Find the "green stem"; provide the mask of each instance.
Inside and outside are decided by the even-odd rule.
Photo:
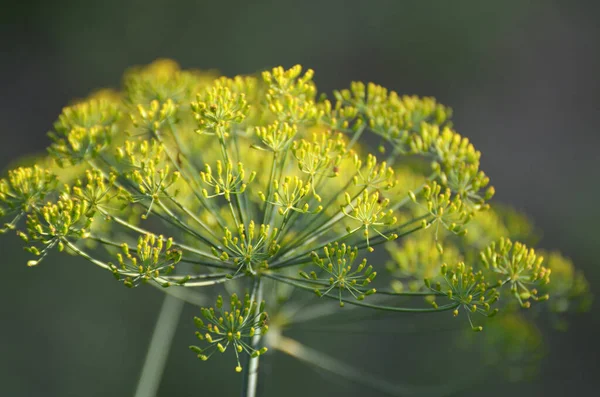
[[[342,236],[337,236],[328,240],[328,241],[321,243],[319,246],[310,248],[310,249],[302,252],[282,262],[277,260],[271,267],[271,269],[275,269],[305,263],[312,261],[312,258],[307,259],[306,256],[312,252],[316,252],[322,249],[330,244],[334,242],[341,242],[345,240],[354,234],[354,233],[360,229],[356,229],[349,232]]]
[[[185,232],[191,236],[196,238],[204,242],[209,246],[211,246],[211,241],[201,234],[187,225],[187,224],[180,220],[159,198],[156,202],[164,212],[168,215],[170,222],[175,226],[179,225],[180,229]],[[154,210],[153,213],[158,214]]]
[[[134,397],[155,397],[158,391],[172,342],[184,304],[183,301],[167,294],[164,299],[154,330],[136,389]]]
[[[404,291],[398,292],[390,290],[383,290],[377,289],[377,295],[403,296],[430,296],[435,295],[442,296],[446,294],[444,294],[438,291]],[[308,284],[318,285],[319,286],[330,287],[331,285],[329,282],[325,281],[292,277],[284,275],[277,275],[277,277],[292,281]],[[356,289],[360,292],[365,293],[369,290],[358,288]]]
[[[347,147],[347,150],[350,150],[358,140],[361,136],[365,129],[366,125],[364,124],[362,124],[355,132],[352,138]]]
[[[68,248],[76,254],[86,259],[90,262],[106,270],[111,270],[110,266],[107,264],[92,257],[88,254],[80,249],[72,243],[66,239],[62,239],[62,240]]]
[[[247,354],[247,359],[244,368],[244,375],[242,387],[241,397],[257,397],[257,392],[259,369],[259,356],[253,357]],[[257,302],[259,305],[262,300],[263,292],[262,281],[259,275],[255,280],[251,299]],[[257,348],[261,338],[261,333],[259,332],[252,337],[250,345],[252,350],[259,350]]]
[[[273,157],[270,176],[267,188],[267,193],[264,210],[263,220],[263,224],[267,224],[270,219],[270,209],[271,205],[270,203],[272,199],[273,185],[273,181],[275,180],[275,176],[277,163],[277,152],[274,152]]]
[[[380,393],[391,396],[448,396],[460,389],[460,383],[455,381],[456,385],[424,386],[418,386],[395,384],[376,377],[352,366],[343,361],[332,357],[324,353],[301,344],[295,340],[284,336],[279,336],[274,343],[274,348],[299,360],[336,375],[360,385],[366,386]]]
[[[383,306],[365,303],[365,302],[347,299],[329,295],[321,295],[324,297],[340,301],[354,305],[374,309],[387,311],[411,313],[429,313],[449,311],[457,308],[461,304],[457,303],[448,304],[443,306],[428,308],[410,308],[387,306]],[[306,286],[299,283],[293,282],[271,274],[263,273],[265,276],[277,281],[285,283],[307,291],[314,293],[314,289]]]
[[[116,216],[111,215],[104,211],[100,210],[100,213],[111,220],[113,220],[122,226],[143,235],[154,235],[154,233],[140,227],[134,225]],[[220,259],[211,254],[178,242],[173,241],[173,245],[179,247],[185,251],[189,251],[189,252],[202,257],[215,260],[220,261]]]
[[[270,267],[272,269],[276,269],[309,262],[312,260],[303,258],[304,257],[314,251],[320,250],[331,243],[336,242],[341,242],[360,229],[355,229],[355,230],[343,236],[337,236],[318,246],[311,248],[284,260],[285,254],[277,259]],[[356,244],[357,248],[363,249],[369,246],[373,247],[389,241],[389,239],[377,236],[371,240],[369,245],[366,241]],[[386,232],[390,234],[399,231],[403,228],[421,220],[426,219],[429,215],[427,214],[407,222],[391,230]],[[419,225],[419,226],[397,235],[397,239],[401,238],[416,231],[421,230],[423,226]],[[294,252],[290,250],[289,252]]]
[[[365,242],[360,243],[355,246],[360,250],[369,246],[372,247],[391,241],[389,239],[381,237],[382,236],[378,236],[371,240],[369,244]],[[418,226],[401,233],[397,234],[395,240],[397,240],[423,229],[422,225]],[[391,231],[387,233],[392,233],[395,231]]]
[[[299,238],[293,246],[290,245],[290,248],[286,251],[280,253],[280,258],[284,259],[286,255],[293,251],[292,247],[303,246],[307,246],[316,240],[324,234],[328,233],[331,229],[332,225],[344,218],[346,216],[344,209],[349,205],[344,204],[337,213],[329,218],[325,217],[325,220],[319,225],[315,228],[311,230],[304,233],[304,237]],[[366,187],[358,192],[351,200],[351,203],[354,203],[355,201],[366,188]]]
[[[219,241],[219,238],[214,234],[213,230],[200,219],[191,211],[177,200],[176,201],[175,197],[169,196],[168,198],[178,207],[189,216],[212,236],[217,241]],[[218,242],[216,245],[218,248]]]
[[[167,156],[175,168],[181,175],[190,188],[192,192],[196,197],[202,205],[212,209],[215,214],[217,213],[210,205],[207,199],[198,191],[196,183],[192,183],[194,180],[189,174],[185,172],[179,164],[177,160],[171,153],[158,130],[153,131],[153,135],[161,145],[162,145]],[[174,137],[179,153],[185,155],[183,151],[183,146],[180,145],[179,139],[177,139],[173,124],[170,122],[171,131]],[[224,223],[222,223],[219,216],[214,216],[222,228],[224,227]]]
[[[188,263],[213,268],[233,270],[238,270],[235,267],[220,263],[213,263],[191,259],[186,257],[184,257],[179,261],[183,263]],[[99,243],[117,248],[122,248],[122,243],[115,242],[105,238],[92,235],[90,235],[87,239],[95,241]],[[178,246],[175,242],[174,245]]]
[[[217,274],[205,274],[190,276],[188,281],[180,286],[187,287],[193,287],[210,286],[227,282],[232,279],[239,278],[246,275],[242,273],[232,276],[228,272],[225,276]],[[110,265],[94,258],[82,250],[66,239],[62,239],[68,249],[72,251],[76,254],[86,259],[92,263],[106,270],[113,271]],[[157,277],[153,280],[160,284],[167,283],[176,283],[181,281],[186,276],[168,276],[163,276]],[[126,276],[136,277],[138,274],[131,272],[120,272],[119,275]]]
[[[318,214],[315,214],[308,223],[299,225],[299,229],[304,231],[286,245],[291,246],[296,246],[300,244],[297,244],[315,229],[310,229],[315,223],[319,221],[319,216],[315,216]],[[349,188],[353,183],[354,176],[358,175],[357,171],[347,182],[345,186],[336,194],[332,194],[329,200],[321,206],[325,209],[328,208],[338,200],[341,194],[349,189]]]
[[[235,209],[234,209],[233,205],[229,199],[228,201],[228,205],[233,218],[237,229],[239,229],[239,227],[240,225],[236,215]]]
[[[171,296],[175,298],[199,307],[209,304],[206,295],[189,288],[181,288],[173,287],[165,288],[155,283],[150,283],[151,287],[152,286],[166,295]]]

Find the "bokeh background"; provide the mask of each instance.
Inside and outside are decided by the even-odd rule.
[[[98,87],[119,86],[122,71],[132,65],[148,63],[158,57],[171,57],[188,68],[217,69],[228,75],[256,72],[271,66],[301,64],[316,69],[316,82],[322,91],[345,87],[353,80],[373,81],[403,93],[434,96],[454,108],[457,131],[470,138],[483,154],[483,167],[497,189],[496,199],[528,213],[544,233],[542,246],[561,250],[584,269],[595,293],[599,295],[599,177],[600,44],[599,3],[595,1],[509,0],[499,1],[353,1],[349,0],[241,1],[106,0],[2,1],[0,16],[0,166],[4,171],[17,157],[41,151],[49,144],[46,133],[64,105]],[[59,397],[132,396],[161,299],[160,293],[151,288],[125,289],[106,274],[76,259],[58,255],[34,270],[25,267],[26,256],[16,238],[3,236],[0,242],[1,281],[0,296],[0,396]],[[471,386],[455,395],[526,396],[597,395],[599,388],[600,304],[587,313],[570,316],[568,330],[563,333],[541,323],[548,350],[537,377],[520,383],[508,383],[497,367],[480,374],[478,359],[457,349],[452,338],[433,321],[429,332],[333,335],[308,330],[294,334],[307,345],[319,347],[373,373],[400,382],[437,384],[450,369],[473,379]],[[186,307],[160,390],[160,396],[237,396],[239,381],[228,362],[199,363],[186,347],[194,340],[191,321],[195,308]],[[376,396],[380,394],[311,368],[279,353],[263,361],[263,396]],[[395,323],[404,330],[414,319],[404,316]]]

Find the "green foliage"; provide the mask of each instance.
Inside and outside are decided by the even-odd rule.
[[[530,306],[530,302],[551,299],[548,306],[557,316],[572,308],[586,308],[591,300],[586,278],[558,253],[551,253],[547,262],[530,247],[537,242],[535,230],[523,215],[488,202],[495,192],[480,165],[481,153],[451,126],[451,109],[429,98],[402,95],[372,83],[352,82],[349,89],[334,91],[332,99],[318,92],[311,69],[277,67],[258,76],[218,77],[212,72],[182,71],[174,61],[159,60],[150,65],[127,71],[122,92],[102,91],[62,111],[51,133],[50,157],[40,159],[37,166],[12,170],[0,182],[0,219],[8,230],[15,230],[26,242],[26,249],[36,257],[28,265],[36,265],[54,249],[74,254],[112,274],[127,286],[154,285],[175,297],[189,296],[179,291],[203,287],[206,296],[218,296],[216,308],[202,309],[202,319],[197,318],[198,336],[207,346],[191,348],[204,360],[217,351],[234,350],[239,372],[244,354],[253,367],[266,349],[257,345],[262,342],[277,349],[299,310],[325,316],[331,313],[323,298],[369,310],[409,313],[465,312],[475,332],[484,326],[472,323],[472,314],[511,316],[505,331],[531,347],[537,333],[523,332],[517,325],[523,318],[516,311]],[[499,355],[509,344],[500,332],[489,338]],[[269,303],[271,334],[266,339],[267,316],[263,309],[263,294]],[[230,297],[230,308],[225,311],[220,293]],[[386,249],[370,255],[382,243]],[[501,297],[507,293],[519,304]]]

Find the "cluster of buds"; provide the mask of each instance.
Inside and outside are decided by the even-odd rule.
[[[281,184],[278,180],[273,181],[273,201],[269,201],[269,203],[280,208],[278,211],[280,215],[285,215],[292,211],[300,213],[306,213],[310,211],[310,207],[306,199],[310,195],[313,190],[310,182],[303,182],[299,177],[285,177]],[[268,200],[264,193],[259,192],[259,197],[264,201]],[[315,213],[319,213],[323,208],[319,206],[311,212]]]
[[[28,266],[35,266],[46,256],[50,249],[57,247],[59,251],[63,250],[66,242],[70,240],[78,240],[88,237],[90,227],[92,223],[92,218],[88,216],[89,212],[88,203],[66,197],[62,197],[55,203],[48,203],[39,210],[28,215],[27,220],[27,233],[21,232],[19,234],[23,240],[27,242],[31,241],[43,245],[41,250],[35,245],[25,248],[30,252],[40,259],[28,261]]]
[[[36,266],[52,248],[65,249],[108,271],[130,288],[148,282],[162,286],[180,285],[189,288],[219,284],[232,297],[228,311],[219,296],[216,308],[202,309],[202,319],[197,318],[198,336],[208,347],[191,347],[204,360],[215,351],[234,350],[239,372],[241,352],[256,358],[266,351],[259,343],[268,326],[262,302],[263,288],[282,305],[295,305],[293,290],[303,290],[344,303],[390,312],[466,312],[473,330],[482,330],[471,322],[472,314],[494,315],[499,292],[505,287],[524,307],[551,294],[557,296],[554,311],[561,313],[575,303],[589,302],[589,286],[566,259],[553,254],[547,267],[531,249],[500,237],[521,238],[530,245],[534,230],[513,213],[492,212],[487,202],[495,194],[488,177],[480,169],[480,154],[469,141],[452,129],[450,109],[429,98],[402,96],[377,84],[353,82],[348,90],[335,91],[332,101],[318,95],[311,70],[275,68],[257,76],[217,78],[214,73],[183,71],[172,61],[160,60],[149,66],[132,69],[125,75],[123,91],[97,94],[81,103],[65,108],[54,126],[50,150],[60,169],[49,159],[44,160],[51,171],[39,167],[17,168],[0,181],[0,216],[8,229],[18,229],[18,221],[26,216],[26,228],[18,232],[37,259],[28,263]],[[377,273],[364,257],[386,242],[392,290],[378,290],[390,303],[377,299],[361,300],[377,291],[371,285]],[[374,135],[386,157],[377,159],[364,134]],[[403,305],[420,297],[433,301],[434,308]],[[289,308],[275,308],[277,320],[290,325]],[[252,283],[252,298],[239,299],[234,293]],[[548,284],[551,269],[562,278],[554,285]],[[137,129],[141,133],[127,141],[126,135]],[[106,255],[116,256],[112,263],[103,262]],[[449,301],[438,307],[433,298]],[[159,237],[161,230],[175,239]],[[316,316],[327,315],[327,311],[315,310]],[[509,309],[519,309],[512,299]]]
[[[166,160],[166,155],[164,151],[164,147],[156,140],[147,141],[145,140],[138,143],[126,141],[123,147],[118,148],[116,158],[128,166],[123,172],[123,176],[127,178],[132,185],[127,198],[134,203],[146,201],[150,201],[145,218],[151,211],[154,203],[165,197],[171,197],[171,194],[167,192],[172,186],[176,184],[180,177],[179,171],[172,172],[169,165]],[[177,196],[177,190],[172,194]]]
[[[498,274],[504,283],[508,283],[513,296],[517,299],[521,306],[526,308],[530,307],[530,299],[539,301],[548,299],[549,295],[538,295],[538,290],[530,286],[549,284],[551,269],[542,265],[544,259],[536,254],[534,249],[530,248],[519,242],[513,243],[510,239],[502,238],[497,242],[492,243],[480,253],[481,260],[485,267]]]
[[[280,152],[289,148],[291,142],[298,132],[297,125],[293,124],[291,125],[285,122],[274,121],[275,122],[264,127],[255,127],[256,136],[261,140],[261,145],[253,145],[252,147],[262,150],[268,150],[274,152]]]
[[[416,195],[411,191],[409,195],[412,201],[425,208],[431,219],[428,225],[434,225],[435,229],[435,235],[437,240],[440,226],[455,234],[466,234],[465,225],[472,219],[472,213],[464,206],[460,196],[456,195],[453,197],[449,188],[442,191],[442,186],[434,182],[430,185],[425,185],[422,194],[425,203],[421,204]],[[438,244],[438,249],[442,250],[441,245]]]
[[[367,125],[371,131],[378,135],[391,144],[396,153],[405,153],[409,151],[409,141],[414,132],[419,132],[423,123],[431,123],[437,125],[447,124],[452,113],[451,109],[440,104],[433,98],[427,97],[423,98],[412,96],[400,96],[395,92],[373,83],[352,82],[350,88],[333,92],[337,102],[334,108],[341,117],[333,117],[335,121],[342,120],[345,124],[349,123],[348,116],[353,117],[357,112],[360,116],[359,122],[354,125]]]
[[[120,105],[109,101],[94,99],[64,108],[58,120],[54,125],[54,131],[48,134],[53,142],[49,150],[59,164],[67,163],[76,164],[91,159],[110,146],[113,137],[118,128],[117,123],[121,116]]]
[[[412,152],[418,154],[430,154],[434,157],[438,171],[445,171],[453,168],[455,165],[464,163],[471,164],[479,164],[481,153],[477,151],[467,138],[460,135],[450,128],[446,127],[440,130],[440,126],[423,123],[420,133],[412,135],[410,144]]]
[[[196,132],[200,134],[206,134],[217,135],[221,141],[230,135],[232,124],[241,123],[248,113],[249,107],[244,94],[239,94],[224,86],[218,85],[197,95],[197,101],[190,104],[199,128]]]
[[[4,179],[0,179],[0,218],[7,216],[12,216],[13,218],[5,224],[4,228],[0,228],[0,233],[14,229],[21,218],[35,207],[42,203],[46,196],[53,191],[57,184],[57,178],[53,173],[36,165],[32,167],[20,167],[8,172],[8,177]]]
[[[342,160],[347,154],[346,143],[342,134],[334,134],[330,133],[324,134],[318,134],[314,133],[310,141],[303,139],[294,142],[292,148],[292,152],[297,162],[300,171],[309,175],[311,181],[315,180],[317,176],[333,177],[338,174],[338,167]]]
[[[124,88],[126,96],[126,101],[134,106],[139,104],[145,107],[155,100],[162,104],[170,100],[177,105],[188,106],[194,92],[205,87],[213,81],[215,75],[207,73],[197,73],[181,70],[178,64],[172,60],[164,59],[160,59],[147,66],[131,68],[124,76]]]
[[[229,229],[225,229],[225,235],[223,238],[223,248],[220,254],[216,247],[212,248],[214,255],[219,257],[222,262],[232,263],[240,271],[244,270],[254,274],[259,267],[268,267],[267,260],[276,254],[279,250],[280,246],[277,242],[278,228],[273,229],[268,225],[261,224],[257,231],[254,221],[250,221],[247,228],[241,223],[238,228],[238,236],[234,236]]]
[[[121,111],[118,104],[105,100],[100,100],[92,99],[69,107],[65,107],[58,119],[54,124],[54,130],[57,135],[64,136],[71,130],[80,128],[85,129],[101,128],[112,134],[117,128],[116,124],[121,116]]]
[[[116,174],[112,173],[107,177],[98,170],[86,170],[85,175],[85,182],[81,179],[77,179],[74,185],[70,189],[70,195],[79,201],[86,202],[89,210],[88,216],[93,216],[94,212],[98,209],[104,212],[108,211],[112,202],[120,196],[120,191],[114,187],[117,178]]]
[[[263,72],[262,77],[267,86],[266,99],[268,108],[272,114],[276,116],[278,120],[290,123],[305,123],[318,118],[318,109],[315,103],[316,87],[312,80],[314,73],[310,68],[302,75],[302,68],[299,64],[287,70],[279,67]]]
[[[315,72],[310,68],[302,75],[302,66],[296,65],[286,71],[283,67],[276,67],[269,71],[263,72],[262,76],[264,81],[268,86],[267,98],[275,98],[285,96],[299,97],[305,100],[312,100],[316,95],[316,87],[312,80]]]
[[[389,199],[380,200],[380,196],[379,192],[370,193],[365,188],[360,195],[353,201],[349,194],[345,192],[345,203],[340,207],[343,214],[352,219],[361,223],[357,228],[348,230],[349,233],[353,233],[363,228],[363,234],[366,240],[367,247],[371,253],[374,249],[370,246],[369,239],[370,231],[374,231],[378,235],[387,240],[396,238],[395,234],[387,236],[377,229],[381,227],[387,227],[397,223],[397,218],[393,215],[393,211],[386,208],[389,206]]]
[[[467,164],[463,163],[457,165],[447,172],[441,175],[442,182],[454,193],[461,197],[462,201],[467,205],[474,210],[488,209],[489,205],[485,203],[490,200],[495,194],[495,190],[493,186],[489,186],[489,179],[483,171],[479,170],[478,164]]]
[[[358,117],[359,115],[358,109],[349,105],[345,105],[340,101],[336,101],[334,105],[330,100],[324,99],[323,101],[318,103],[319,115],[318,123],[327,127],[335,131],[347,132],[348,133],[355,132],[362,128],[364,123],[361,118]]]
[[[443,295],[450,300],[456,302],[458,306],[453,313],[456,317],[459,313],[459,307],[465,310],[469,319],[471,326],[474,331],[481,331],[483,326],[474,326],[469,313],[478,313],[490,317],[496,314],[499,310],[490,308],[498,299],[499,295],[496,289],[491,286],[485,281],[485,277],[481,271],[476,272],[470,267],[461,262],[452,268],[445,264],[440,267],[440,273],[443,278],[443,284],[439,282],[434,285],[432,285],[429,279],[425,279],[425,285],[432,291]],[[434,307],[438,306],[433,300]]]
[[[201,308],[202,318],[194,317],[195,324],[198,329],[196,335],[199,340],[208,344],[208,347],[189,346],[191,350],[195,352],[201,360],[206,361],[216,350],[223,354],[230,347],[234,350],[237,364],[235,368],[236,372],[241,372],[240,354],[246,353],[252,357],[257,357],[267,352],[267,347],[255,348],[247,340],[258,335],[264,335],[268,330],[268,316],[264,309],[264,302],[258,303],[250,298],[248,293],[243,300],[239,299],[236,294],[231,294],[229,310],[223,305],[223,298],[219,295],[216,302],[215,308]]]
[[[231,78],[225,77],[218,78],[213,82],[213,86],[218,86],[227,88],[236,95],[243,96],[248,104],[256,104],[261,102],[264,98],[266,87],[261,83],[261,79],[256,76],[238,76],[240,75]],[[269,112],[261,106],[256,106],[252,105],[245,109],[245,116],[243,120],[239,121],[236,125],[236,133],[241,136],[245,135],[248,136],[252,135],[255,130],[257,125],[264,123],[264,115]]]
[[[212,168],[207,164],[205,164],[205,171],[200,173],[203,182],[214,189],[214,193],[210,194],[206,189],[203,189],[203,196],[206,198],[211,198],[219,196],[223,196],[227,201],[231,201],[231,194],[235,195],[242,194],[246,190],[247,184],[252,182],[256,176],[256,172],[251,173],[247,181],[245,181],[245,172],[243,164],[241,162],[237,164],[237,170],[235,173],[231,162],[227,162],[224,168],[221,161],[217,159],[216,166],[217,175],[213,175]]]
[[[177,105],[170,99],[168,99],[162,103],[157,100],[153,100],[146,106],[139,104],[136,106],[137,113],[132,112],[130,116],[133,124],[141,133],[155,133],[161,129],[166,124],[174,123],[176,119]]]
[[[397,182],[393,168],[388,166],[389,165],[385,162],[378,163],[376,157],[370,154],[368,154],[365,162],[364,163],[358,155],[354,155],[354,164],[357,170],[357,174],[353,179],[354,184],[361,187],[373,189],[383,189],[387,190],[393,188]]]
[[[168,275],[175,269],[175,265],[181,260],[182,256],[181,250],[172,248],[173,244],[172,238],[165,239],[163,236],[156,236],[152,234],[148,234],[139,237],[135,251],[131,250],[128,244],[121,244],[122,252],[117,254],[117,265],[109,263],[109,266],[116,278],[123,281],[124,285],[131,288],[152,280],[164,287],[169,287],[172,283],[161,278]],[[188,280],[184,277],[179,283],[183,284]]]
[[[327,295],[333,291],[337,291],[337,295],[339,299],[340,306],[344,306],[343,297],[342,293],[346,291],[352,295],[356,300],[363,300],[366,296],[374,294],[377,290],[374,288],[368,289],[360,288],[369,286],[377,274],[371,265],[367,266],[367,260],[363,259],[356,268],[353,267],[358,255],[358,248],[349,246],[345,244],[334,243],[323,248],[325,256],[321,258],[317,252],[312,252],[311,254],[314,264],[318,266],[322,274],[318,275],[314,270],[309,273],[302,271],[299,273],[302,277],[313,282],[322,282],[324,287],[315,289],[315,293],[319,296]]]

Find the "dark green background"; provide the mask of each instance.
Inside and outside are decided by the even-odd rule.
[[[347,86],[351,80],[370,80],[403,93],[432,95],[455,109],[455,126],[483,152],[483,166],[498,191],[496,199],[528,212],[545,233],[542,246],[562,250],[584,270],[597,294],[599,198],[598,184],[600,31],[596,1],[505,0],[501,1],[234,1],[95,1],[3,1],[0,16],[0,167],[5,168],[18,156],[42,150],[49,144],[45,134],[65,103],[101,86],[118,86],[123,69],[161,57],[173,57],[185,67],[218,69],[227,74],[249,73],[280,64],[288,66],[298,63],[316,69],[316,82],[323,91]],[[2,285],[0,292],[0,396],[70,397],[132,396],[161,296],[151,288],[126,290],[107,275],[81,261],[57,255],[35,269],[25,268],[26,256],[14,236],[3,236],[0,242]],[[519,384],[506,383],[496,368],[485,378],[478,374],[479,361],[455,348],[450,334],[441,331],[416,334],[336,335],[304,331],[293,334],[301,340],[397,382],[439,382],[446,372],[473,377],[473,387],[459,395],[563,396],[569,393],[594,395],[598,392],[599,312],[597,304],[590,313],[570,317],[570,330],[561,333],[541,324],[550,349],[537,379]],[[229,361],[198,362],[186,347],[194,341],[191,320],[195,309],[188,306],[179,329],[159,396],[237,396],[239,377],[234,374]],[[378,396],[376,393],[311,369],[283,355],[271,355],[263,361],[264,396]],[[373,323],[374,329],[401,330],[418,318],[400,317],[390,323]],[[451,321],[445,318],[429,323],[434,329]]]

